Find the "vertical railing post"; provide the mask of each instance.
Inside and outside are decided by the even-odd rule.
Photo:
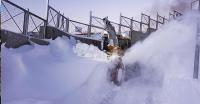
[[[167,19],[166,20],[165,15],[162,19],[162,24],[165,24],[165,22]]]
[[[198,79],[199,71],[199,61],[200,47],[199,45],[200,43],[198,43],[200,40],[200,21],[199,23],[200,19],[198,16],[197,29],[196,44],[195,51],[194,64],[194,68],[193,77],[194,79]],[[198,8],[200,14],[200,0],[198,1],[199,3],[199,7]]]
[[[46,15],[45,13],[46,17],[46,23],[47,21],[46,25],[48,25],[48,21],[49,11],[50,7],[49,6],[49,0],[47,0],[46,9]]]
[[[120,12],[120,22],[119,20],[120,26],[119,24],[118,34],[121,35],[121,31],[122,19],[122,14]]]
[[[48,5],[46,17],[46,22],[48,23],[46,23],[48,26],[49,17],[49,13],[50,9]]]
[[[49,8],[49,0],[47,0],[46,5],[46,11],[45,16],[46,14],[46,21],[47,19],[48,20]],[[49,21],[47,21],[47,22],[48,22]]]
[[[157,11],[157,15],[156,20],[159,21],[159,15]]]
[[[65,31],[64,30],[64,12],[61,17],[61,28],[60,26],[61,30]]]
[[[132,39],[133,35],[132,37],[133,33],[133,16],[131,19],[130,30],[130,34],[131,42],[131,46],[133,42],[132,43]]]
[[[46,34],[49,32],[47,32],[48,30],[47,29],[49,17],[49,11],[50,9],[49,4],[49,0],[47,0],[46,7],[46,15],[45,13],[46,17],[46,21],[44,23],[44,34],[43,38],[46,38]]]
[[[140,25],[140,32],[142,32],[142,26],[143,24],[141,20]]]
[[[141,33],[142,31],[142,27],[143,23],[142,18],[143,20],[143,15],[141,13],[141,17],[140,28]]]
[[[148,18],[148,31],[147,29],[148,35],[150,34],[150,30],[151,26],[150,27],[151,23],[151,19],[149,15]]]
[[[28,30],[29,18],[29,9],[26,11],[24,11],[24,17],[23,30],[23,34],[26,35],[28,34]]]
[[[92,21],[92,11],[90,11],[90,16],[88,29],[88,36],[92,35],[91,34]]]
[[[57,15],[56,28],[59,28],[60,24],[60,16],[61,16],[59,11]]]
[[[156,30],[158,30],[158,21],[156,21]]]
[[[65,31],[65,32],[69,32],[69,18],[66,18],[66,22],[65,26],[66,24]]]
[[[156,31],[158,29],[159,17],[158,13],[157,14],[156,26]]]
[[[47,31],[47,20],[42,21],[44,22],[43,32],[42,30],[43,33],[41,34],[43,35],[42,38],[45,39]]]

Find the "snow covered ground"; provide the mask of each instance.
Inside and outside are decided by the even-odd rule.
[[[126,66],[130,66],[137,62],[141,63],[142,66],[141,75],[131,79],[121,85],[123,86],[118,87],[114,85],[107,80],[107,72],[109,64],[109,61],[106,54],[94,46],[81,43],[76,43],[73,41],[63,37],[50,42],[50,46],[42,46],[36,45],[28,46],[23,46],[17,49],[8,49],[1,45],[2,53],[2,103],[5,104],[123,104],[200,104],[200,80],[195,80],[192,78],[193,70],[193,66],[196,29],[196,15],[192,13],[189,13],[182,18],[170,22],[165,25],[159,30],[153,33],[144,42],[139,42],[128,50],[123,58],[124,63]]]

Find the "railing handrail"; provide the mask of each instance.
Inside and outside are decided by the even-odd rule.
[[[2,3],[4,5],[4,7],[6,9],[6,13],[8,13],[9,14],[9,18],[5,21],[4,22],[1,22],[2,25],[4,23],[10,20],[13,20],[16,26],[18,27],[19,30],[17,30],[18,31],[21,33],[25,35],[28,35],[29,32],[33,32],[36,31],[36,32],[40,33],[39,28],[40,26],[44,26],[45,27],[46,25],[47,20],[35,14],[36,14],[29,11],[29,9],[25,9],[21,7],[18,5],[8,0],[2,0]],[[7,9],[7,6],[6,5],[12,6],[11,7],[14,7],[14,9],[16,9],[22,12],[20,12],[21,15],[23,13],[23,19],[21,20],[23,22],[23,24],[18,24],[15,20],[14,17],[18,16],[19,14],[15,15],[14,16],[11,14],[11,11]],[[41,32],[41,34],[39,34],[39,36],[40,38],[44,38],[43,36],[45,35],[45,32],[44,32],[46,28],[44,28],[44,31],[43,32]],[[10,28],[7,27],[5,28],[6,30],[10,30],[10,31],[16,31],[16,30],[10,30]],[[35,22],[37,20],[41,21],[38,23]],[[32,21],[32,26],[31,25],[29,22]],[[31,27],[34,26],[34,27]],[[37,19],[35,20],[35,19]],[[19,25],[20,25],[20,26]],[[36,37],[37,37],[37,36]],[[40,36],[41,36],[41,37]]]
[[[141,21],[134,20],[133,18],[130,18],[120,15],[125,21],[125,19],[129,19],[131,21],[130,25],[128,25],[129,23],[126,25],[119,23],[117,23],[112,21],[109,22],[117,27],[120,27],[119,29],[121,29],[121,27],[122,27],[129,28],[133,29],[133,25],[131,26],[131,22],[132,24],[138,25],[136,23],[140,24],[138,26],[140,25],[140,27],[143,25],[148,25],[146,26],[151,27],[151,22],[155,22],[156,24],[156,28],[157,30],[157,26],[160,22],[160,24],[164,24],[165,20],[167,20],[166,18],[161,16],[158,13],[157,16],[157,20],[153,19],[148,15],[143,13],[141,13],[141,17]],[[101,29],[105,30],[105,28],[100,26],[97,26],[93,24],[88,24],[81,22],[76,21],[68,18],[69,17],[64,16],[64,14],[61,14],[60,11],[58,11],[49,5],[48,6],[48,13],[51,10],[57,14],[58,18],[56,19],[59,19],[59,20],[57,20],[58,24],[58,28],[64,28],[64,22],[61,23],[62,26],[63,24],[63,27],[60,27],[60,20],[61,19],[67,20],[69,22],[76,23],[78,24],[87,26],[91,28],[92,27],[99,29]],[[15,4],[8,0],[1,0],[4,1],[25,12],[28,12],[30,16],[31,15],[43,21],[48,25],[48,19],[45,19],[31,12],[30,11],[23,8]],[[181,13],[175,10],[174,9],[173,13],[168,14],[174,17],[173,18],[177,17],[176,16],[176,13],[179,17],[179,15],[183,15]],[[91,16],[91,18],[94,18],[102,20],[103,19],[95,16]],[[145,20],[148,22],[144,22],[142,19],[145,18],[146,16],[148,20]],[[162,18],[161,19],[159,19],[163,21],[159,21],[158,18]],[[196,0],[191,3],[198,1],[200,0]],[[52,18],[54,19],[53,16]],[[57,25],[56,23],[55,25]],[[122,30],[120,30],[118,30],[120,31]],[[69,27],[69,24],[68,25]]]
[[[18,7],[16,8],[20,9],[24,11],[28,11],[27,10],[21,7],[16,4],[15,4],[12,2],[8,0],[1,0],[8,3],[15,7]]]
[[[14,3],[9,0],[2,0],[2,1],[6,2],[19,9],[25,12],[30,12],[28,13],[44,21],[45,21],[47,20],[33,13],[26,9],[25,9]]]

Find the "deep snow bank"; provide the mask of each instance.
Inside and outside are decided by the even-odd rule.
[[[71,41],[63,37],[50,42],[52,43],[48,46],[41,46],[37,45],[29,46],[23,46],[17,49],[7,49],[2,45],[2,97],[3,103],[12,103],[25,104],[46,103],[44,102],[50,103],[52,100],[59,99],[75,90],[86,83],[89,78],[94,71],[99,69],[100,71],[100,66],[104,67],[106,66],[105,62],[101,61],[95,61],[95,59],[102,58],[100,55],[105,55],[99,51],[97,47],[91,46],[90,47],[89,51],[96,52],[92,54],[94,55],[87,58],[78,57],[73,51],[73,45]],[[77,54],[84,54],[80,49],[76,48]],[[81,43],[77,44],[81,47],[82,46],[89,47],[88,45]]]
[[[98,47],[96,47],[93,45],[89,45],[82,43],[77,43],[73,49],[74,51],[78,56],[90,58],[96,60],[103,61],[107,61],[108,59],[108,58],[107,54],[101,51],[99,51]]]

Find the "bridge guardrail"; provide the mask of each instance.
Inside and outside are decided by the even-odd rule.
[[[73,33],[78,34],[84,34],[84,35],[88,34],[97,33],[105,29],[104,28],[104,27],[94,25],[90,24],[87,24],[73,20],[70,19],[64,16],[64,14],[62,14],[58,11],[53,8],[54,7],[48,6],[48,12],[47,25],[52,26],[61,30],[65,32]]]
[[[2,3],[1,14],[1,28],[6,30],[14,32],[19,33],[33,37],[38,38],[44,38],[45,34],[45,29],[44,31],[40,31],[40,27],[46,25],[46,20],[27,10],[7,0],[2,0],[1,3]]]

